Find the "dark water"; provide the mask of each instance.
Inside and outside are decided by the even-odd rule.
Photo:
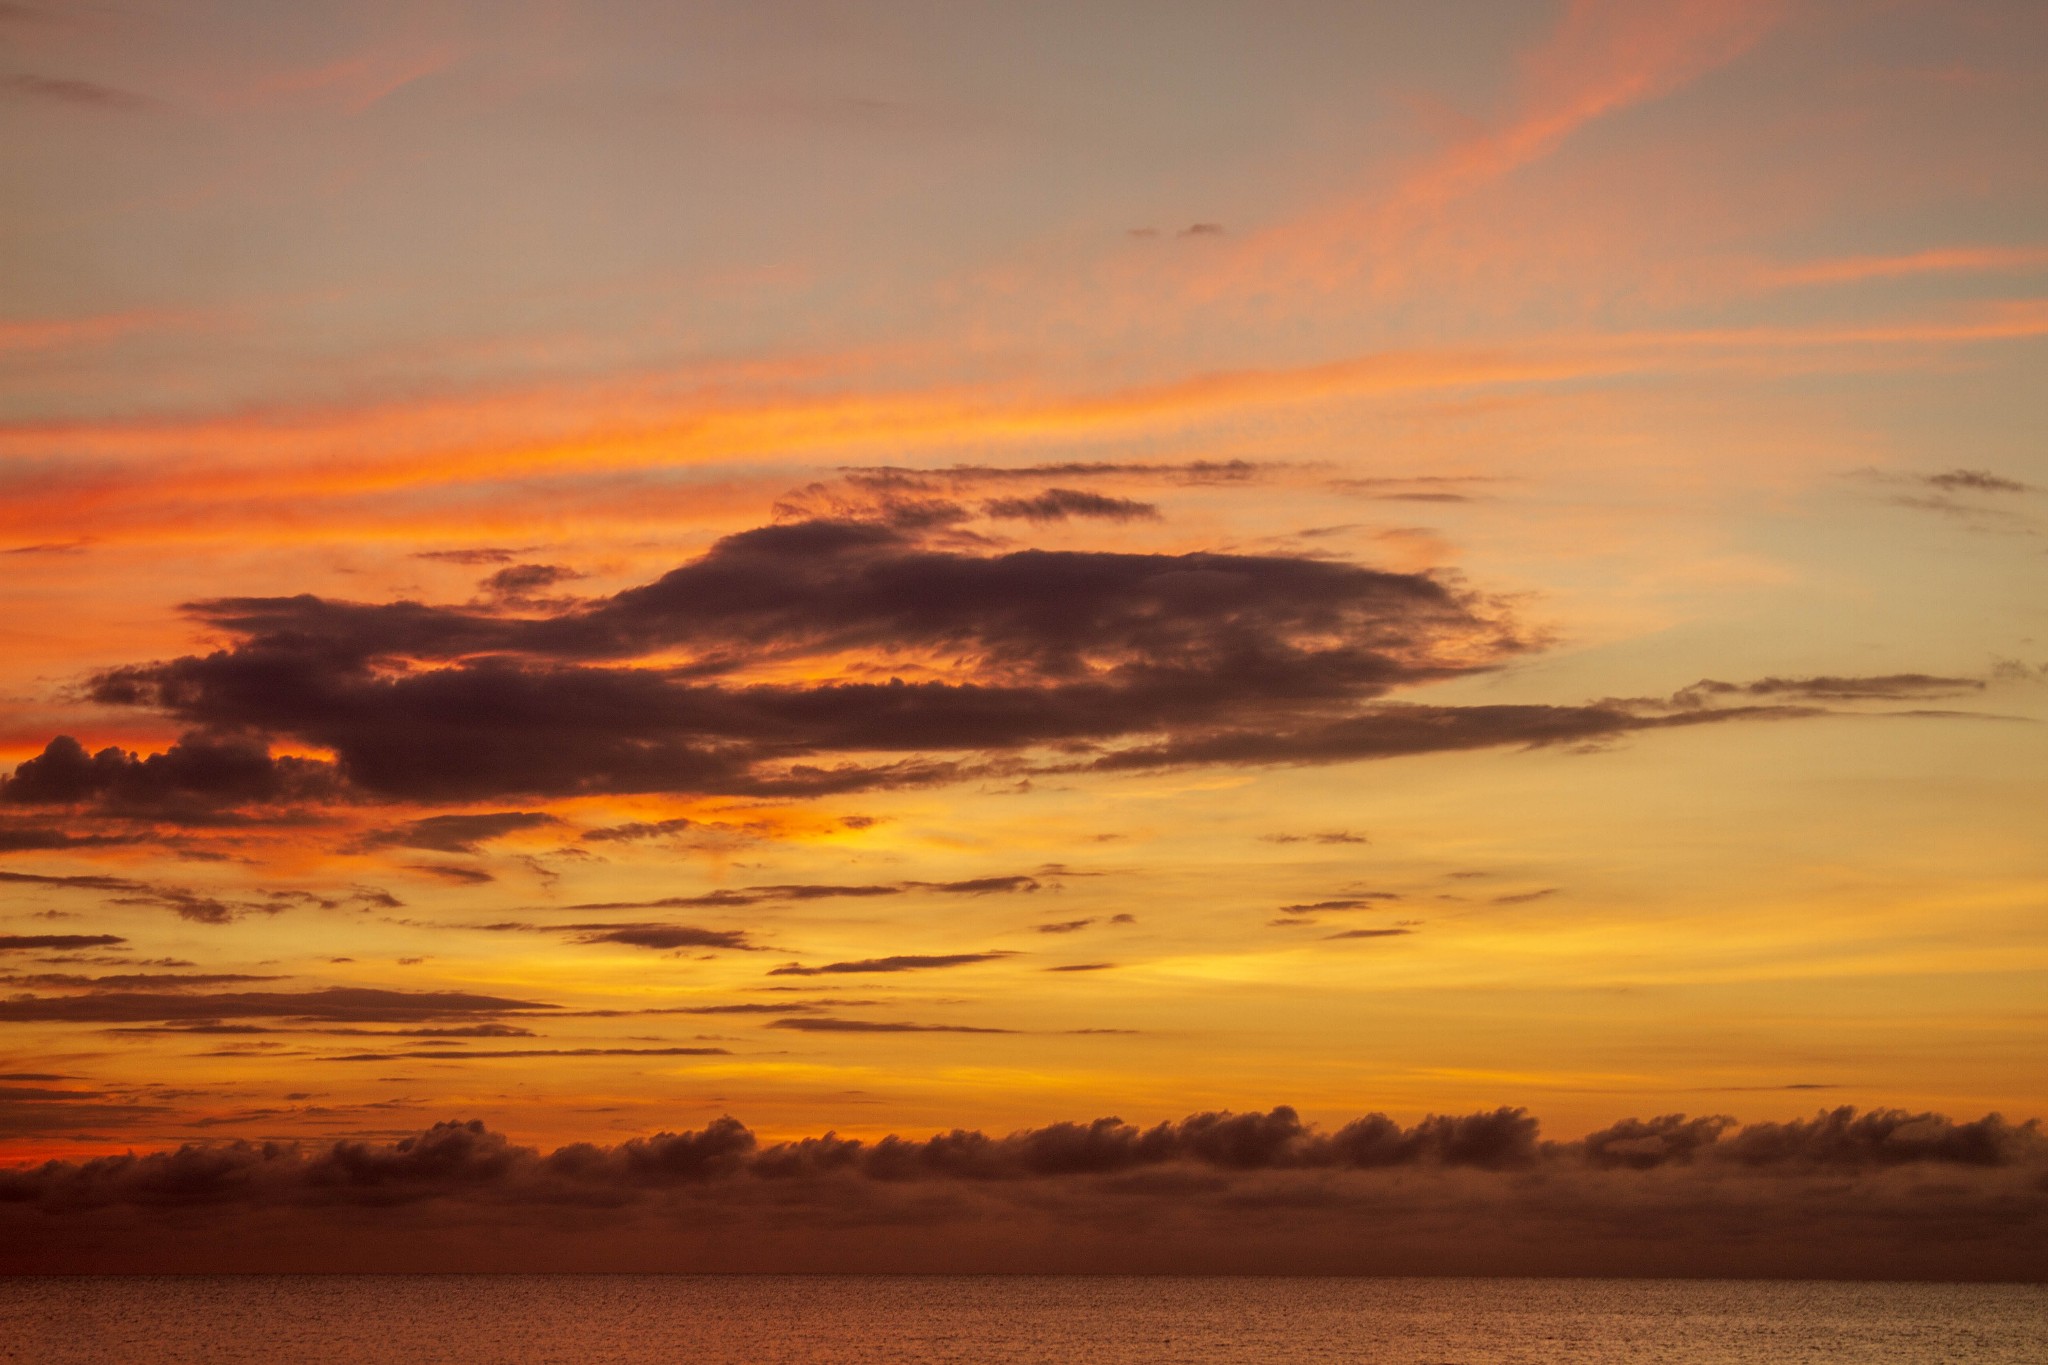
[[[49,1362],[502,1362],[929,1362],[1374,1362],[1380,1365],[1520,1365],[1524,1362],[1664,1362],[1681,1365],[1763,1362],[2048,1363],[2048,1287],[1746,1282],[1185,1278],[455,1276],[437,1277],[249,1277],[0,1279],[0,1361]]]

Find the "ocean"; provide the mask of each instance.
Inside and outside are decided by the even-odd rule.
[[[1723,1281],[1118,1277],[595,1276],[390,1276],[25,1277],[0,1281],[0,1361],[195,1364],[419,1361],[471,1365],[607,1365],[646,1362],[1091,1362],[1370,1362],[1374,1365],[1592,1365],[1881,1362],[1885,1365],[2040,1365],[2048,1360],[2048,1286]]]

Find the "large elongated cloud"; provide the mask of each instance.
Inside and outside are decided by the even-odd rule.
[[[111,669],[91,681],[96,700],[153,707],[197,728],[177,749],[145,760],[59,741],[0,788],[6,802],[133,801],[165,791],[300,798],[331,777],[361,797],[427,801],[623,792],[802,795],[948,780],[1018,766],[1131,768],[1192,764],[1332,761],[1483,746],[1589,742],[1647,727],[1786,712],[1782,706],[1660,708],[1615,701],[1582,706],[1417,707],[1382,700],[1389,692],[1496,667],[1530,646],[1495,604],[1446,578],[1297,556],[1049,551],[974,553],[924,543],[915,527],[842,518],[773,525],[733,535],[650,585],[518,617],[491,607],[333,601],[312,596],[218,599],[191,604],[191,614],[234,642],[212,653]],[[260,736],[321,747],[337,756],[333,771],[295,758],[260,768]]]

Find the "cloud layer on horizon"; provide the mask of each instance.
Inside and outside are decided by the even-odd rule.
[[[1409,1127],[1378,1113],[1323,1131],[1284,1106],[1262,1113],[1210,1112],[1142,1128],[1109,1118],[990,1135],[969,1130],[867,1141],[832,1135],[766,1144],[729,1116],[696,1130],[538,1152],[476,1122],[445,1122],[393,1142],[229,1142],[0,1172],[0,1269],[176,1269],[245,1267],[287,1243],[292,1268],[422,1269],[421,1247],[447,1259],[436,1268],[1020,1269],[1349,1270],[1360,1273],[1732,1273],[2041,1279],[2048,1214],[2048,1145],[2037,1124],[1842,1107],[1801,1120],[1740,1126],[1723,1116],[1628,1118],[1574,1142],[1543,1142],[1536,1118],[1517,1108],[1427,1118]]]

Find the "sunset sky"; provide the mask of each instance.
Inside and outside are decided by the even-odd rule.
[[[740,1120],[768,1143],[1291,1108],[1309,1128],[1523,1108],[1561,1141],[1635,1114],[1783,1122],[1838,1108],[2048,1116],[2048,8],[2023,0],[1122,4],[243,3],[0,4],[0,774],[0,1167],[229,1139],[387,1143],[456,1120],[541,1150]]]

